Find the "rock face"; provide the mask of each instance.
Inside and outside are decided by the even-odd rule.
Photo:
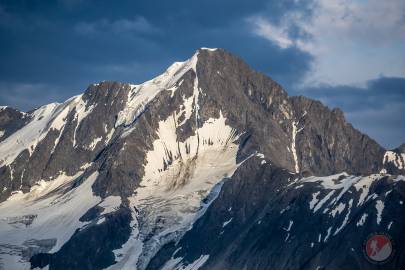
[[[221,49],[200,49],[187,61],[174,63],[165,73],[140,85],[106,82],[89,86],[83,95],[74,97],[61,104],[53,103],[24,114],[8,107],[0,109],[0,242],[0,269],[48,268],[53,269],[365,269],[380,269],[365,258],[362,245],[369,234],[377,231],[389,233],[395,243],[395,254],[384,266],[386,270],[405,267],[403,238],[405,187],[405,156],[403,148],[387,151],[366,135],[362,134],[345,121],[343,114],[339,109],[330,110],[319,102],[303,97],[291,97],[272,79],[252,69],[239,58]],[[337,249],[342,256],[335,256]]]

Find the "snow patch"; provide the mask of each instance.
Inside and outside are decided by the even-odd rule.
[[[367,213],[364,213],[359,220],[356,225],[357,227],[360,226],[364,225],[365,222],[368,215]]]
[[[226,227],[233,219],[234,218],[230,218],[230,219],[224,222],[222,226],[222,228]]]
[[[349,217],[351,212],[351,208],[353,203],[353,199],[352,198],[349,202],[348,211],[343,222],[340,227],[338,227],[334,234],[335,235],[336,235],[343,229],[344,229],[347,224],[348,220],[349,222]]]
[[[318,204],[317,203],[314,209],[314,213],[318,211],[323,205],[323,204],[327,202],[335,192],[335,190],[330,191]]]
[[[139,187],[135,191],[135,195],[129,199],[133,210],[135,206],[138,212],[134,214],[133,232],[128,242],[119,250],[115,251],[116,254],[124,254],[120,257],[116,257],[118,264],[108,269],[143,269],[151,258],[158,250],[163,245],[169,241],[178,239],[186,230],[190,229],[195,220],[204,213],[207,207],[218,194],[222,186],[222,179],[230,177],[239,165],[235,162],[238,146],[235,142],[239,137],[234,129],[226,125],[226,118],[219,111],[219,118],[210,118],[196,130],[194,134],[181,143],[177,137],[176,129],[177,129],[176,117],[170,117],[159,122],[157,133],[158,137],[153,143],[153,148],[146,155],[145,173]],[[194,110],[198,110],[194,101]],[[128,253],[123,251],[134,250]]]
[[[373,175],[368,176],[361,178],[356,184],[355,182],[354,186],[358,192],[360,189],[362,192],[360,195],[357,205],[357,206],[361,206],[364,202],[364,201],[367,196],[369,192],[369,189],[373,182],[382,176],[375,174]]]
[[[195,71],[198,58],[198,52],[191,58],[184,62],[176,62],[169,67],[164,73],[157,77],[134,87],[128,92],[128,95],[125,108],[119,113],[115,125],[115,127],[122,125],[128,126],[144,111],[148,103],[155,98],[156,95],[163,90],[168,90],[172,92],[172,96],[180,84],[177,83],[186,72],[192,69]]]
[[[297,127],[298,123],[297,121],[293,121],[292,124],[292,137],[291,148],[293,156],[295,167],[295,172],[298,173],[299,173],[299,167],[297,155],[296,146],[296,136],[298,132],[297,131]]]
[[[282,228],[286,231],[289,232],[290,231],[293,224],[293,221],[291,220],[290,219],[289,224],[287,228]]]
[[[23,150],[27,149],[31,155],[36,146],[46,135],[49,130],[48,125],[57,110],[59,104],[55,103],[47,105],[43,106],[33,112],[31,121],[23,127],[17,131],[0,143],[0,166],[6,166],[11,164]]]
[[[392,163],[399,169],[401,170],[405,169],[405,153],[398,153],[391,151],[386,151],[383,158],[383,164]]]
[[[83,173],[82,171],[73,176],[60,175],[52,181],[40,181],[31,188],[30,192],[26,193],[16,193],[0,204],[0,257],[6,264],[5,269],[24,269],[22,264],[7,264],[11,261],[18,261],[23,260],[18,253],[15,254],[3,248],[7,246],[14,246],[22,250],[28,248],[27,241],[40,240],[49,240],[52,244],[48,252],[53,253],[58,251],[71,237],[77,229],[82,227],[88,223],[79,221],[80,217],[87,212],[87,210],[101,202],[101,198],[93,195],[92,186],[98,175],[95,171],[79,186],[72,188],[73,182]],[[8,256],[16,256],[13,260],[4,259],[8,252]]]
[[[197,270],[204,265],[209,258],[209,255],[201,255],[199,258],[190,264],[184,266],[182,262],[183,258],[182,257],[176,258],[172,258],[168,261],[165,264],[162,268],[162,270]]]
[[[380,201],[382,200],[377,200],[376,203],[375,207],[377,211],[377,224],[381,224],[380,223],[382,219],[382,214],[384,207],[384,202]]]
[[[98,206],[99,206],[105,209],[103,211],[101,214],[102,215],[109,214],[107,213],[115,212],[120,207],[121,203],[121,197],[119,196],[108,196],[110,197],[106,197]]]
[[[97,137],[99,138],[96,138],[89,144],[88,149],[90,150],[94,150],[98,143],[102,141],[103,138],[101,137]]]
[[[325,242],[328,240],[331,233],[331,231],[332,227],[329,227],[327,231],[327,235],[325,236],[324,241]]]
[[[345,207],[345,204],[343,203],[339,203],[339,205],[334,208],[331,212],[330,215],[331,213],[332,217],[336,217],[335,216],[337,213],[340,214],[344,211]]]
[[[317,198],[320,193],[319,191],[313,194],[312,195],[312,199],[309,204],[311,210],[312,210],[319,200],[318,198],[317,200]]]
[[[202,47],[201,50],[215,51],[219,49],[217,48],[212,48]]]

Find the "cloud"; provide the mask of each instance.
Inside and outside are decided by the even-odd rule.
[[[288,30],[285,26],[279,27],[275,26],[269,22],[267,21],[262,17],[254,17],[247,20],[251,22],[251,23],[255,25],[254,32],[258,35],[271,41],[275,42],[280,48],[285,49],[292,46],[295,42],[289,37]]]
[[[313,0],[309,9],[292,9],[284,13],[280,20],[274,21],[263,12],[247,18],[247,22],[251,25],[253,33],[266,39],[284,49],[294,46],[314,56],[315,60],[311,75],[307,79],[307,85],[313,85],[318,83],[341,84],[356,84],[374,78],[382,74],[386,76],[405,76],[405,62],[399,57],[405,49],[405,2],[401,0],[389,0],[385,1],[373,0]]]

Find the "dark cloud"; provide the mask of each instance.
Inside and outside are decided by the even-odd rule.
[[[367,134],[388,148],[394,148],[405,142],[405,78],[398,78],[382,77],[380,78],[368,81],[364,87],[342,86],[330,86],[326,85],[292,91],[293,94],[305,95],[320,100],[331,107],[338,107],[342,109],[348,119],[354,126]]]
[[[311,56],[294,48],[283,50],[252,34],[245,20],[251,14],[266,12],[275,19],[281,17],[284,10],[294,7],[296,1],[258,1],[254,3],[243,1],[148,1],[123,1],[118,5],[110,1],[24,1],[3,1],[0,5],[2,14],[6,14],[0,22],[0,42],[2,46],[0,53],[0,80],[3,84],[58,85],[54,88],[55,96],[66,97],[66,92],[75,94],[78,89],[84,89],[88,83],[104,80],[118,80],[132,82],[142,82],[161,72],[174,61],[188,59],[198,47],[222,47],[240,56],[255,68],[270,75],[284,85],[288,86],[300,81],[308,71],[312,60]]]
[[[277,25],[286,13],[299,8],[301,16],[311,16],[311,1],[297,1],[293,0],[281,1],[260,0],[252,1],[233,0],[213,1],[191,1],[187,0],[169,1],[120,1],[119,5],[115,1],[61,0],[57,1],[45,0],[0,0],[0,104],[13,106],[25,110],[53,101],[62,101],[85,90],[88,84],[104,80],[114,80],[137,83],[147,80],[161,73],[173,62],[187,59],[200,47],[220,47],[238,55],[254,68],[267,74],[293,92],[304,78],[311,70],[314,60],[313,56],[293,46],[284,49],[253,33],[251,27],[247,20],[253,16],[264,16],[268,21]],[[365,131],[369,130],[372,136],[387,145],[392,145],[403,139],[400,128],[395,128],[395,120],[390,124],[389,138],[378,134],[378,129],[372,132],[370,118],[378,118],[374,110],[394,117],[403,104],[394,101],[404,96],[392,90],[400,84],[402,79],[383,78],[370,82],[364,89],[345,86],[333,87],[328,86],[303,90],[301,93],[324,100],[329,106],[341,106],[355,125]],[[303,38],[302,33],[292,25],[289,36]],[[381,91],[386,91],[386,95],[379,95]],[[383,105],[378,105],[380,100],[384,100]],[[389,107],[390,102],[397,105]]]

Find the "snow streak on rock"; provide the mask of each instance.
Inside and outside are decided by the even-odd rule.
[[[122,125],[128,126],[137,118],[139,114],[143,112],[148,103],[160,92],[163,90],[168,90],[172,91],[172,96],[176,89],[183,83],[179,81],[184,74],[191,69],[195,69],[198,57],[198,52],[191,58],[184,62],[176,62],[172,65],[161,75],[151,80],[139,85],[132,85],[131,91],[129,91],[125,108],[119,114],[115,123],[115,127]]]
[[[36,110],[32,114],[32,119],[29,123],[9,137],[0,143],[0,166],[8,165],[12,163],[21,152],[26,149],[28,150],[31,155],[36,146],[46,135],[49,129],[49,124],[54,116],[59,112],[59,108],[57,103],[53,103],[48,105],[43,106]],[[55,128],[61,127],[58,123],[55,126]]]
[[[401,170],[405,169],[405,153],[397,153],[392,151],[388,151],[384,154],[383,163],[383,164],[392,163],[399,169]]]
[[[129,262],[124,265],[120,264],[120,269],[133,268],[136,262],[139,269],[144,269],[152,256],[164,244],[171,240],[178,239],[186,230],[190,228],[197,217],[201,215],[208,205],[201,204],[204,198],[215,196],[219,190],[211,194],[214,187],[219,185],[222,179],[233,174],[237,167],[236,156],[238,147],[234,142],[238,137],[235,131],[225,124],[225,119],[221,113],[219,119],[210,119],[197,130],[195,135],[190,137],[185,142],[179,142],[176,135],[176,126],[172,117],[159,123],[158,133],[159,137],[153,144],[153,150],[147,153],[147,162],[145,168],[145,175],[135,195],[131,200],[131,204],[140,212],[136,217],[138,227],[134,228],[137,232],[132,234],[133,243],[138,245],[142,242],[141,246],[142,252],[137,262],[123,258]]]
[[[291,149],[293,156],[295,167],[295,172],[298,173],[299,171],[299,167],[297,155],[296,144],[296,136],[298,132],[297,131],[297,127],[298,123],[295,121],[293,121],[292,124],[292,140]]]

